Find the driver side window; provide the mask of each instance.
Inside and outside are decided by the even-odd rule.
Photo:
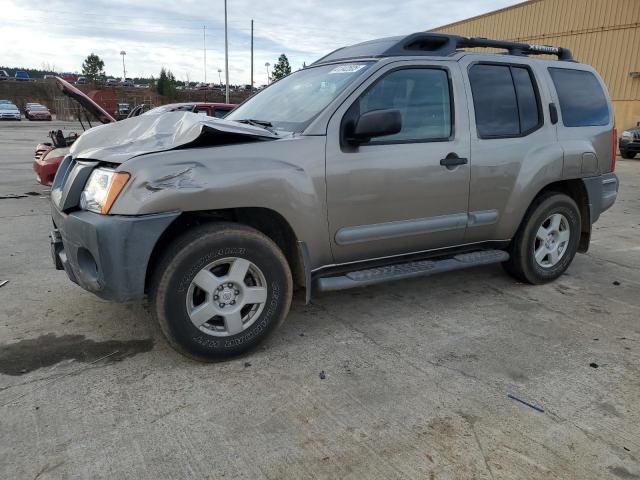
[[[435,141],[448,141],[452,133],[452,123],[451,114],[452,108],[449,81],[446,70],[437,68],[406,68],[392,71],[380,79],[359,98],[359,115],[376,110],[395,109],[400,111],[402,119],[402,128],[400,133],[372,139],[369,144]]]

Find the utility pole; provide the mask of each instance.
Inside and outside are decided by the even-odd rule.
[[[252,18],[251,23],[251,65],[250,90],[252,94],[254,90],[254,21]]]
[[[269,68],[271,64],[268,62],[266,62],[265,65],[267,72],[267,85],[271,83],[270,82]]]
[[[126,78],[125,58],[126,53],[123,49],[120,53],[122,55],[123,67],[123,77],[122,81],[124,82]]]
[[[228,39],[227,16],[227,0],[224,0],[224,8],[225,30],[225,69],[226,89],[225,93],[226,103],[229,104],[229,78],[228,55]]]
[[[203,28],[203,41],[204,61],[204,83],[206,83],[207,72],[206,63],[206,25],[204,25]]]

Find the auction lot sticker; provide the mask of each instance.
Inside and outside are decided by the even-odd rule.
[[[329,74],[336,74],[353,73],[358,71],[366,67],[366,64],[344,64],[336,67],[329,72]]]

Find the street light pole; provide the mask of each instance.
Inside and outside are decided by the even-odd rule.
[[[126,53],[123,49],[120,53],[122,55],[123,69],[123,76],[122,81],[124,82],[126,79],[126,74],[125,61],[125,57]]]
[[[266,62],[265,65],[267,72],[267,85],[270,84],[270,78],[269,71],[270,63],[268,62]]]
[[[252,94],[254,90],[254,21],[252,18],[251,23],[251,67],[250,86],[250,90]]]
[[[222,85],[221,75],[222,69],[218,69],[219,77],[219,83],[221,87]]]
[[[204,61],[204,83],[206,83],[207,77],[206,58],[206,26],[207,25],[203,26],[203,41]]]
[[[228,54],[228,39],[227,16],[227,0],[224,0],[224,8],[225,30],[225,73],[226,87],[225,96],[227,105],[229,102],[229,77]]]

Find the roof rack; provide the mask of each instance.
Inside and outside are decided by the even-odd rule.
[[[422,32],[402,37],[391,37],[374,40],[338,49],[315,62],[315,64],[324,63],[341,59],[423,55],[428,56],[449,56],[464,48],[476,48],[481,47],[503,49],[510,55],[522,56],[547,54],[557,56],[560,61],[574,61],[571,52],[566,48],[544,45],[528,44],[477,37],[472,38],[456,35]]]

